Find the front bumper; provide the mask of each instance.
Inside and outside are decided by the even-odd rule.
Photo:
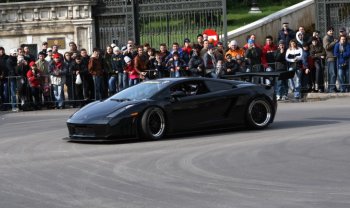
[[[132,118],[125,118],[113,126],[109,124],[87,124],[67,122],[68,132],[69,130],[69,136],[66,140],[75,141],[101,141],[120,140],[125,139],[136,136],[137,128],[137,124],[136,119]]]

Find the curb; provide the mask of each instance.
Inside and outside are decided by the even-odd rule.
[[[350,97],[350,93],[309,93],[305,94],[306,101],[307,100],[324,100],[333,98],[337,98]]]
[[[282,100],[277,102],[280,103],[292,103],[309,102],[322,101],[335,98],[341,98],[350,97],[350,93],[303,93],[301,99],[296,99],[294,98],[292,93],[288,93],[288,100]]]

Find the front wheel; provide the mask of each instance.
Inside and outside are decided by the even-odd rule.
[[[273,109],[271,105],[266,99],[262,98],[255,98],[254,100],[250,102],[247,110],[247,114],[246,116],[247,120],[247,124],[250,128],[257,129],[262,129],[267,127],[271,122],[273,118]]]
[[[142,116],[141,121],[141,126],[142,136],[148,139],[155,140],[161,139],[164,136],[166,128],[166,125],[164,113],[161,108],[155,107],[151,107],[146,110]]]

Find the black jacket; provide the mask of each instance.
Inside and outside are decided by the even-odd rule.
[[[240,67],[236,60],[232,60],[229,62],[225,62],[225,74],[228,75],[234,75],[236,72],[240,72]]]
[[[189,61],[188,67],[189,65],[189,70],[190,70],[193,76],[204,76],[204,63],[203,59],[199,56],[197,55],[193,55]],[[198,66],[201,70],[202,68],[202,71],[199,71],[198,68]]]
[[[7,59],[10,57],[7,55],[3,55],[1,56],[0,57],[0,79],[3,78],[5,78],[7,75],[7,69],[6,65]]]
[[[16,70],[17,66],[17,57],[13,56],[11,56],[7,59],[6,66],[7,72],[7,76],[17,76]]]
[[[274,70],[279,71],[286,71],[287,69],[287,62],[285,58],[286,54],[286,50],[282,53],[281,54],[280,50],[276,50],[275,53],[276,69]]]
[[[113,54],[112,57],[111,66],[112,64],[112,71],[109,73],[116,74],[116,72],[121,73],[123,73],[124,65],[125,67],[124,55],[122,54],[117,54],[119,55]]]

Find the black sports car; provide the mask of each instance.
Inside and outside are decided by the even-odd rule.
[[[167,134],[172,134],[180,132],[206,130],[212,128],[218,128],[240,126],[245,126],[256,129],[261,129],[266,127],[273,122],[277,107],[277,104],[273,87],[269,86],[257,85],[247,82],[219,79],[190,77],[192,78],[169,78],[146,81],[132,87],[126,89],[103,101],[96,101],[87,105],[75,113],[68,119],[67,124],[69,132],[69,140],[77,141],[108,140],[135,137],[155,140],[160,139]]]

